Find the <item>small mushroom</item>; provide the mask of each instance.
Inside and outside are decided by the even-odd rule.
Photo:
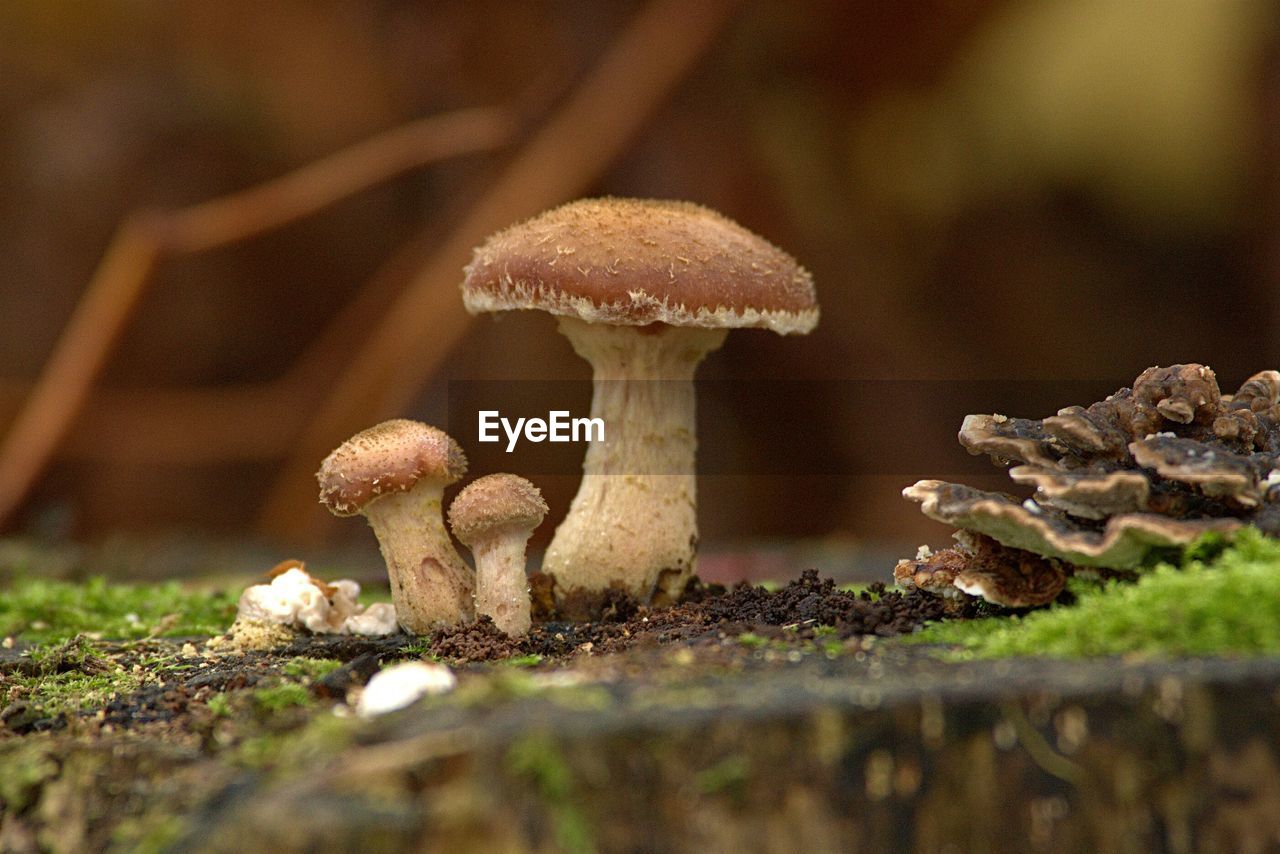
[[[473,619],[473,574],[456,551],[444,526],[441,504],[443,489],[461,478],[466,470],[466,458],[457,443],[441,430],[418,422],[396,418],[376,425],[347,440],[324,460],[317,474],[321,502],[337,516],[365,515],[374,531],[387,566],[394,605],[400,626],[417,635]]]
[[[475,610],[478,615],[488,615],[500,630],[512,637],[525,635],[531,626],[531,604],[526,566],[526,544],[533,531],[544,519],[548,508],[538,488],[524,478],[511,474],[494,474],[477,479],[462,489],[449,508],[449,523],[456,537],[472,551],[476,569]]]
[[[792,257],[728,219],[706,208],[683,202],[607,198],[572,202],[494,235],[476,251],[462,287],[465,306],[473,313],[536,308],[560,316],[559,329],[595,371],[591,416],[605,421],[605,440],[588,446],[580,489],[547,550],[543,566],[563,600],[578,592],[596,594],[616,585],[647,603],[677,600],[694,572],[697,538],[695,484],[696,421],[693,376],[699,361],[722,344],[728,327],[760,327],[782,334],[805,334],[816,325],[819,316],[811,277]]]

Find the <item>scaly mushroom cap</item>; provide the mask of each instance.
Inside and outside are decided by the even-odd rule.
[[[419,422],[403,419],[393,419],[364,430],[345,442],[326,457],[317,473],[320,490],[320,500],[334,515],[347,516],[359,514],[369,502],[382,495],[409,490],[424,478],[437,481],[443,486],[455,482],[465,474],[467,465],[465,456],[459,445],[443,431]]]
[[[780,334],[807,333],[817,324],[818,310],[812,278],[791,256],[722,215],[690,202],[604,198],[574,201],[492,235],[475,253],[462,286],[465,305],[472,313],[536,308],[597,323],[640,326],[658,322],[676,326],[768,328]]]
[[[501,473],[479,478],[462,489],[449,507],[449,522],[454,533],[460,541],[469,546],[498,530],[516,530],[531,531],[542,522],[549,509],[537,487],[527,480],[513,474]]]

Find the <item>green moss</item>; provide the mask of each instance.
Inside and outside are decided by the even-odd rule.
[[[397,655],[397,659],[419,659],[430,662],[442,663],[442,659],[434,653],[430,640],[425,638],[419,638],[400,648]]]
[[[256,689],[252,695],[255,706],[262,712],[275,713],[291,708],[311,706],[314,700],[308,689],[303,685],[293,682],[287,682],[282,684]]]
[[[53,754],[53,748],[46,743],[15,740],[0,743],[0,766],[5,770],[0,776],[0,813],[15,815],[21,812],[34,802],[44,784],[58,775],[59,765]]]
[[[528,654],[524,655],[511,657],[502,661],[501,663],[513,667],[534,667],[541,663],[544,658],[539,654]]]
[[[335,659],[318,659],[303,657],[296,657],[291,659],[282,666],[281,670],[287,676],[302,680],[313,680],[322,678],[342,666],[342,662]]]
[[[248,737],[222,757],[232,764],[259,770],[283,772],[293,768],[333,757],[350,744],[359,726],[359,721],[330,714],[315,714],[299,727],[284,732],[270,733]]]
[[[532,783],[548,807],[558,849],[569,852],[588,852],[596,850],[593,833],[585,814],[581,811],[579,794],[571,770],[554,741],[546,734],[531,734],[510,745],[506,755],[506,766],[509,772]]]
[[[212,714],[216,717],[226,717],[230,716],[231,710],[231,703],[230,696],[224,692],[210,697],[207,702],[207,707]]]
[[[153,673],[148,669],[140,667],[127,670],[98,655],[92,644],[81,635],[61,643],[38,646],[28,651],[20,661],[6,666],[5,680],[16,689],[15,697],[24,701],[32,708],[27,717],[39,718],[94,709],[103,706],[117,695],[127,694],[137,690]]]
[[[1025,655],[1068,657],[1127,654],[1171,655],[1280,654],[1280,542],[1251,529],[1239,533],[1228,547],[1218,538],[1206,539],[1188,551],[1181,567],[1163,563],[1144,573],[1138,582],[1075,586],[1076,604],[1054,607],[1022,616],[934,624],[913,637],[913,641],[957,645],[962,657],[995,657]]]
[[[99,577],[80,583],[35,579],[20,579],[0,593],[0,636],[16,636],[29,641],[61,640],[82,632],[104,637],[128,639],[156,636],[212,635],[222,631],[234,619],[236,599],[224,592],[188,591],[175,582],[151,585],[113,584]]]
[[[144,681],[144,672],[120,670],[90,674],[74,671],[31,677],[13,676],[10,681],[22,691],[23,698],[39,711],[38,717],[51,717],[61,713],[73,713],[100,708],[118,696],[127,695],[139,689]]]
[[[745,756],[733,755],[696,774],[695,781],[698,790],[704,794],[713,794],[727,791],[738,796],[749,778],[750,765]]]
[[[769,644],[768,639],[752,632],[747,632],[737,636],[736,640],[741,645],[748,648],[755,649],[763,647]]]
[[[181,837],[186,827],[183,819],[162,809],[147,812],[137,817],[125,817],[113,830],[111,836],[112,850],[130,851],[136,854],[153,854],[174,850],[173,846]]]

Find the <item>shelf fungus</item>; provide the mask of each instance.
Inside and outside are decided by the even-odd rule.
[[[1232,395],[1221,394],[1214,372],[1203,365],[1191,364],[1146,369],[1132,385],[1089,407],[1071,406],[1041,420],[970,414],[964,421],[958,439],[971,454],[986,454],[1018,484],[1035,490],[1029,499],[935,480],[922,480],[904,490],[904,496],[919,503],[926,516],[958,527],[959,546],[900,562],[894,575],[899,585],[937,592],[954,588],[1012,608],[1050,603],[1061,591],[1068,576],[1084,568],[1104,572],[1137,570],[1158,550],[1183,547],[1209,531],[1228,533],[1248,524],[1280,537],[1280,372],[1266,371],[1252,376]]]

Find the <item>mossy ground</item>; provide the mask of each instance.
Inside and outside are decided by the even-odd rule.
[[[672,708],[708,708],[720,700],[708,681],[796,667],[819,668],[856,660],[872,679],[889,668],[921,661],[920,655],[897,656],[904,640],[851,636],[812,621],[724,625],[717,633],[655,635],[650,644],[603,655],[569,631],[546,640],[553,652],[524,649],[494,661],[458,663],[456,642],[403,637],[384,642],[313,639],[266,653],[213,654],[200,641],[230,624],[238,591],[189,590],[175,584],[119,585],[95,580],[82,583],[21,581],[8,586],[0,603],[0,675],[0,813],[12,838],[0,838],[0,848],[86,848],[159,849],[188,831],[188,815],[242,773],[275,775],[342,750],[359,740],[365,723],[333,711],[376,668],[401,659],[440,659],[456,667],[461,681],[454,693],[424,701],[424,713],[462,720],[513,703],[536,703],[542,715],[598,715],[619,705],[622,684],[628,709],[641,716]],[[1280,544],[1248,532],[1229,547],[1206,542],[1181,567],[1157,566],[1136,585],[1076,586],[1077,603],[1028,614],[934,624],[909,640],[943,645],[960,656],[1263,655],[1280,653]],[[504,773],[528,786],[544,808],[557,848],[590,851],[596,833],[576,808],[578,781],[568,778],[555,746],[536,734],[514,741],[505,754]],[[740,756],[728,755],[700,770],[687,785],[702,796],[732,797],[752,776]],[[58,811],[81,789],[94,791],[90,806],[72,814]]]
[[[912,637],[911,641],[955,646],[958,655],[975,657],[1036,656],[1077,657],[1117,655],[1187,656],[1280,654],[1280,542],[1250,529],[1239,534],[1229,546],[1217,537],[1200,542],[1177,566],[1164,562],[1144,572],[1135,583],[1072,583],[1075,602],[1015,616],[937,623]]]

